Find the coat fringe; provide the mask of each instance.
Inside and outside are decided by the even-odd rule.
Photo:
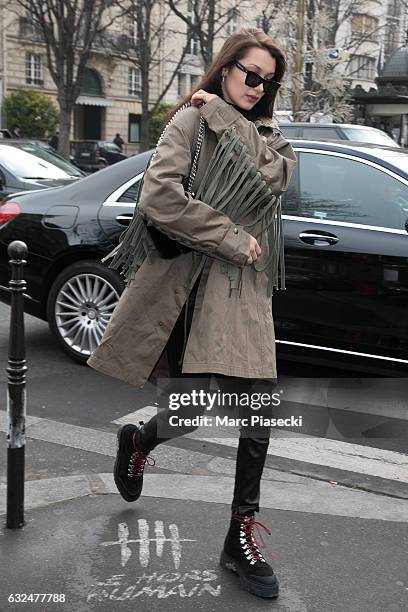
[[[197,192],[196,197],[229,217],[236,224],[240,219],[255,211],[256,219],[249,224],[243,225],[244,229],[249,229],[260,224],[260,230],[256,237],[261,247],[265,237],[269,234],[270,251],[267,260],[262,267],[257,267],[256,262],[252,264],[257,271],[266,271],[268,277],[267,296],[272,296],[274,287],[285,290],[284,247],[281,210],[281,194],[273,194],[248,153],[248,149],[234,127],[226,129],[218,142]],[[137,202],[132,220],[129,226],[121,236],[119,244],[102,261],[112,260],[108,267],[119,270],[127,283],[133,280],[137,271],[151,252],[155,249],[145,225],[145,221],[140,213]],[[221,269],[228,276],[230,283],[230,297],[234,289],[241,296],[242,284],[242,269],[232,264],[221,262]],[[204,266],[206,259],[202,254],[194,253],[192,270],[190,276],[189,289],[190,291]],[[143,187],[143,178],[139,191],[139,198]]]

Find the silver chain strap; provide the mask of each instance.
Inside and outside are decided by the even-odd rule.
[[[203,117],[200,117],[200,122],[199,129],[195,151],[193,160],[189,176],[187,188],[187,192],[194,196],[195,195],[192,191],[193,184],[195,179],[198,163],[199,156],[204,136],[205,125],[205,121]],[[157,152],[158,148],[162,141],[165,133],[170,124],[173,122],[178,113],[192,105],[190,102],[186,102],[185,104],[181,106],[166,125],[163,130],[157,142],[155,150],[151,158],[152,161]]]

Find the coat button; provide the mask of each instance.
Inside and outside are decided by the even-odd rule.
[[[238,234],[238,229],[236,228],[234,228],[234,233],[237,234]]]
[[[165,324],[161,321],[159,321],[158,324],[159,326],[163,326]]]

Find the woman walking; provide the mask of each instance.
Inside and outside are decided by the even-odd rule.
[[[282,52],[264,32],[253,29],[244,29],[228,38],[196,88],[176,108],[145,175],[138,208],[148,223],[184,248],[177,257],[166,259],[153,249],[125,288],[100,344],[87,363],[95,369],[140,387],[145,384],[162,354],[167,353],[170,379],[161,392],[159,404],[165,408],[145,424],[123,426],[118,433],[118,449],[114,469],[115,482],[123,498],[130,502],[136,501],[142,493],[144,467],[156,445],[167,439],[193,431],[195,426],[169,426],[169,417],[175,414],[168,404],[169,394],[209,389],[212,375],[221,392],[252,395],[272,392],[277,378],[271,296],[271,286],[276,284],[278,245],[281,238],[280,209],[275,215],[271,258],[268,246],[267,231],[262,221],[262,207],[252,190],[248,195],[246,212],[235,219],[200,198],[200,185],[220,142],[227,133],[235,135],[244,146],[247,163],[247,182],[256,175],[261,188],[268,187],[275,198],[287,188],[296,160],[293,150],[281,134],[273,118],[275,97],[286,68],[286,62]],[[269,442],[270,426],[240,426],[231,519],[221,556],[221,565],[238,573],[242,587],[260,597],[278,596],[278,579],[259,549],[254,534],[254,528],[262,525],[255,520],[255,512],[259,512],[260,483]],[[227,176],[222,184],[213,185],[220,201],[232,194],[238,183]],[[177,410],[178,421],[204,413],[206,406],[192,403]],[[198,140],[201,147],[191,192],[186,191],[183,181],[190,173]],[[240,406],[240,417],[249,416],[251,409]],[[197,136],[204,118],[205,124],[204,138]],[[240,194],[247,183],[239,183]],[[270,416],[270,406],[263,413]],[[216,162],[222,166],[224,157]]]

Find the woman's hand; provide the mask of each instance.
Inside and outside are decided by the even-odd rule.
[[[219,97],[215,94],[213,94],[209,93],[202,89],[200,89],[192,95],[191,100],[191,105],[193,106],[197,106],[199,107],[213,99]]]
[[[250,254],[247,260],[246,264],[249,265],[256,261],[258,257],[261,253],[261,249],[258,242],[257,241],[252,235],[250,238]]]

